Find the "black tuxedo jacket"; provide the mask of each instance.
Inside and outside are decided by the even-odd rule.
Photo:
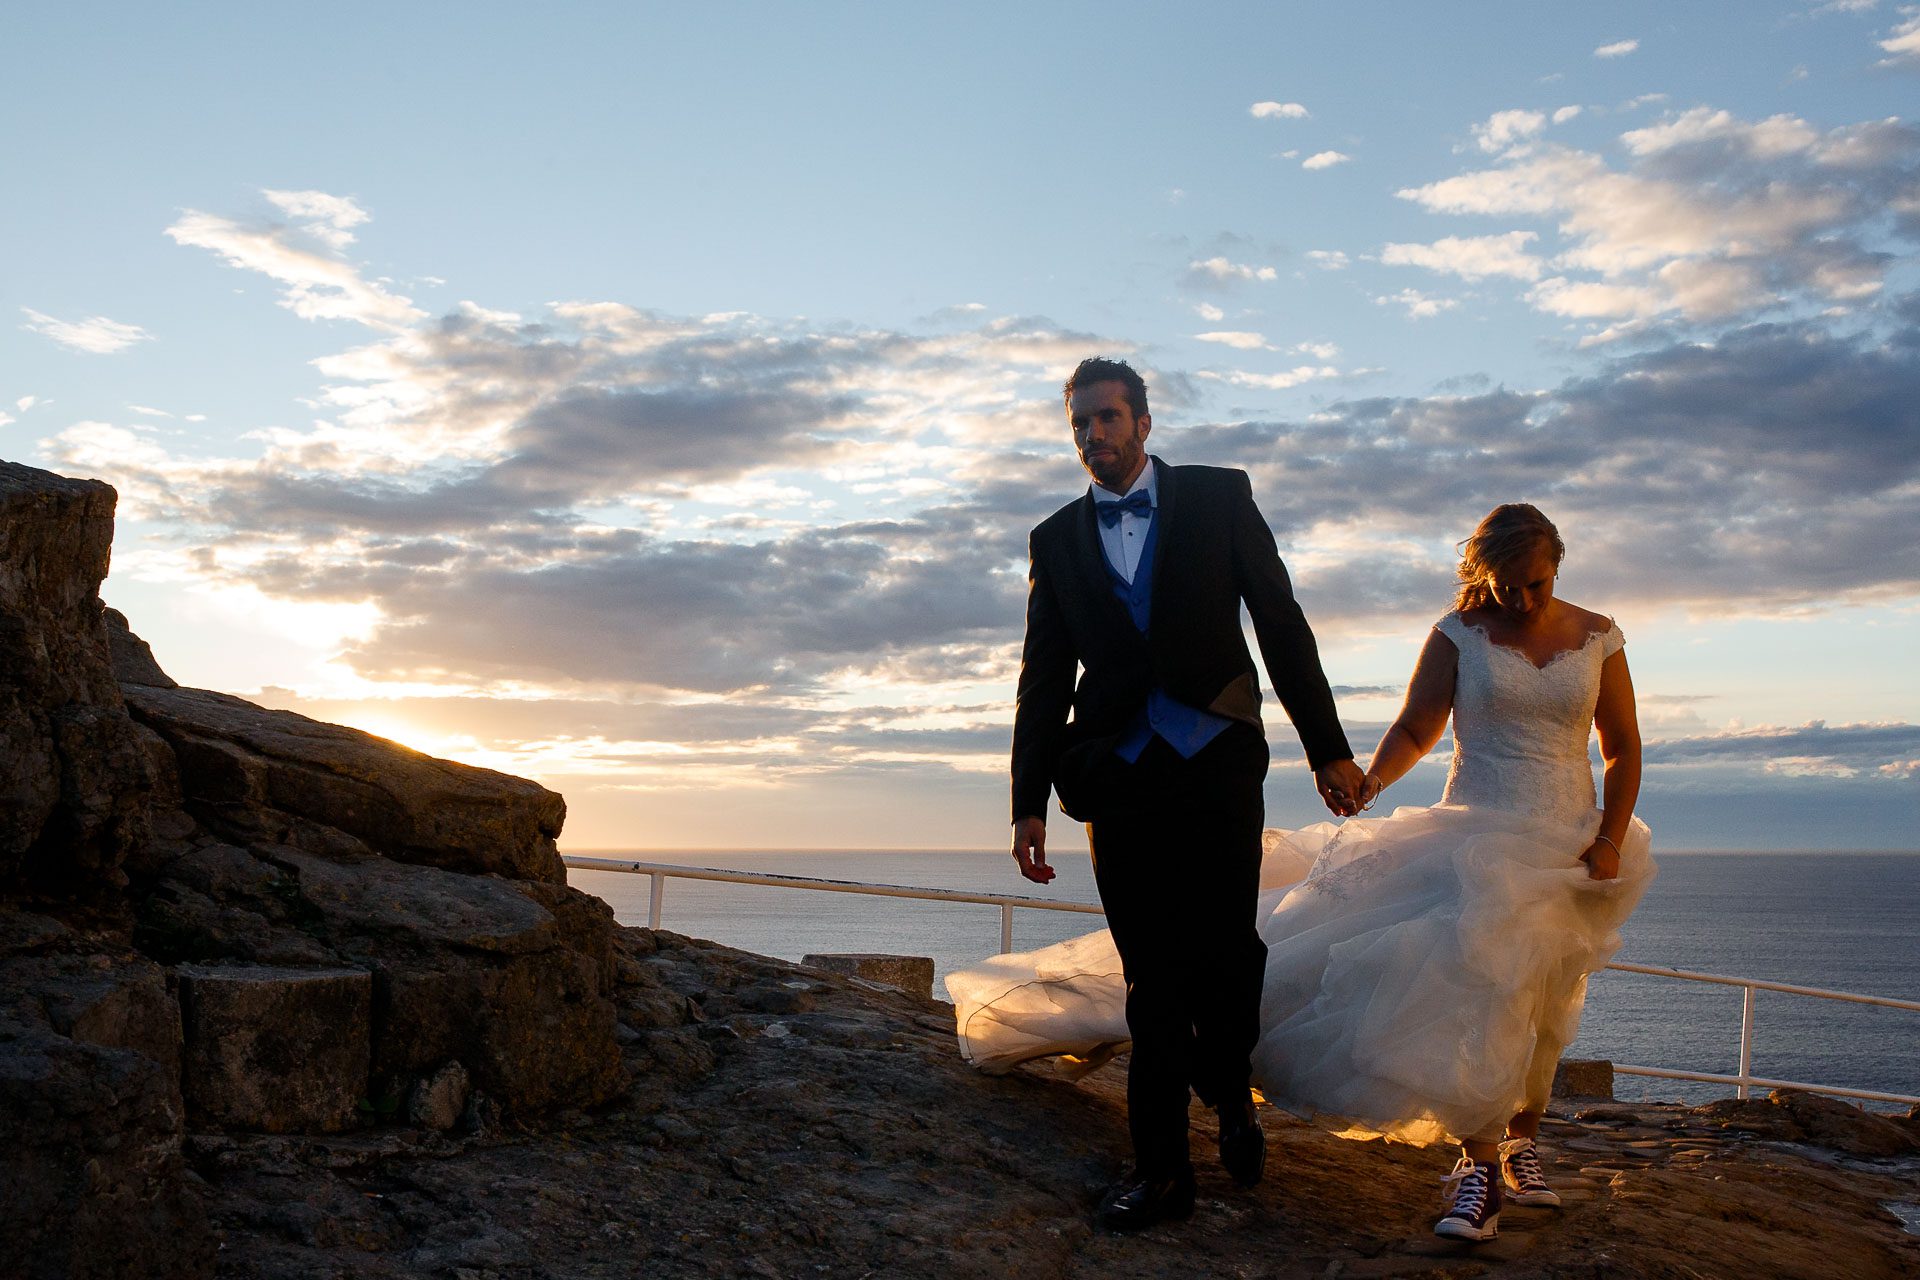
[[[1242,631],[1240,605],[1245,602],[1273,688],[1299,734],[1312,768],[1351,756],[1309,627],[1292,594],[1273,536],[1254,504],[1246,472],[1203,466],[1167,466],[1158,459],[1153,594],[1149,634],[1142,636],[1115,594],[1102,553],[1092,492],[1060,509],[1032,531],[1026,632],[1017,696],[1012,755],[1012,817],[1045,816],[1048,797],[1067,752],[1125,732],[1155,686],[1182,702],[1260,728],[1258,677]]]

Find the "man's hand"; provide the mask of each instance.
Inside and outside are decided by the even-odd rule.
[[[1348,758],[1330,762],[1314,772],[1316,787],[1329,810],[1337,816],[1347,817],[1359,813],[1365,777],[1354,759]]]
[[[1046,830],[1044,817],[1029,816],[1016,819],[1013,826],[1011,855],[1016,859],[1021,874],[1031,881],[1043,884],[1050,882],[1055,876],[1055,870],[1047,863],[1045,853]]]

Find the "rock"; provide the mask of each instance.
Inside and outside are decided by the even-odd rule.
[[[428,757],[373,736],[176,684],[126,622],[97,598],[112,541],[113,490],[0,462],[0,1068],[6,1205],[0,1205],[0,1276],[203,1275],[207,1230],[179,1150],[186,1116],[198,1127],[314,1134],[377,1123],[410,1100],[416,1121],[439,1129],[455,1115],[468,1140],[507,1119],[522,1124],[549,1109],[594,1107],[617,1097],[628,1080],[613,1002],[616,927],[607,906],[568,887],[555,845],[566,812],[561,796],[527,781]],[[267,1210],[250,1221],[304,1222],[305,1239],[377,1243],[390,1228],[368,1198],[354,1192]],[[692,1032],[689,1043],[652,1045],[663,1083],[715,1056]],[[655,987],[668,1033],[700,1015],[686,994]],[[647,1059],[646,1032],[627,1026],[635,1064]]]
[[[413,1125],[437,1131],[450,1130],[460,1123],[471,1094],[470,1080],[465,1069],[457,1061],[450,1063],[416,1085],[407,1101],[407,1120]]]
[[[115,680],[122,685],[129,684],[170,689],[180,687],[159,665],[148,643],[132,632],[126,616],[118,610],[109,607],[103,610],[111,664]]]
[[[364,970],[184,965],[179,970],[184,1031],[184,1092],[190,1118],[197,1125],[271,1133],[339,1131],[358,1121],[357,1106],[366,1095],[369,1071],[372,976]]]
[[[1767,1103],[1786,1112],[1805,1133],[1808,1141],[1854,1156],[1883,1157],[1909,1154],[1920,1150],[1920,1139],[1892,1119],[1864,1111],[1839,1099],[1795,1090],[1777,1089],[1768,1094]]]
[[[0,890],[25,883],[68,890],[114,888],[117,868],[147,837],[151,776],[113,677],[98,588],[108,569],[116,495],[110,487],[0,460]]]
[[[1235,1189],[1216,1164],[1212,1113],[1194,1106],[1192,1148],[1201,1199],[1193,1218],[1121,1238],[1090,1229],[1102,1188],[1127,1170],[1124,1070],[1107,1067],[1070,1086],[1045,1070],[988,1078],[959,1062],[950,1021],[903,995],[665,933],[623,931],[615,945],[633,967],[616,1000],[664,990],[721,997],[804,988],[813,1007],[778,1016],[791,1035],[769,1037],[767,1015],[739,1013],[758,1033],[711,1039],[693,1025],[641,1029],[629,1057],[637,1065],[632,1092],[579,1127],[574,1118],[451,1141],[428,1134],[345,1165],[312,1152],[291,1160],[245,1146],[205,1166],[224,1243],[223,1273],[272,1280],[313,1276],[546,1275],[1047,1277],[1113,1275],[1168,1280],[1261,1276],[1422,1276],[1494,1274],[1573,1280],[1604,1276],[1780,1276],[1824,1280],[1919,1274],[1920,1246],[1881,1205],[1920,1198],[1920,1170],[1896,1161],[1872,1172],[1814,1159],[1812,1149],[1746,1141],[1730,1134],[1699,1141],[1712,1158],[1669,1159],[1663,1135],[1697,1117],[1661,1104],[1609,1104],[1609,1129],[1579,1138],[1596,1156],[1565,1147],[1559,1125],[1542,1140],[1543,1157],[1567,1201],[1560,1210],[1503,1212],[1498,1250],[1436,1243],[1430,1235],[1436,1189],[1454,1159],[1449,1148],[1348,1141],[1275,1108],[1263,1109],[1272,1163],[1287,1176]],[[699,1049],[705,1060],[670,1066],[672,1054]],[[303,1140],[338,1153],[342,1140]]]
[[[1745,1133],[1775,1141],[1803,1141],[1808,1135],[1790,1111],[1773,1105],[1765,1099],[1749,1098],[1745,1099],[1720,1099],[1691,1109],[1688,1114],[1727,1130]]]
[[[577,953],[557,947],[541,953],[495,959],[446,957],[380,965],[373,1075],[384,1093],[390,1081],[405,1081],[453,1057],[465,1064],[474,1084],[511,1113],[522,1114],[565,1105],[594,1105],[617,1095],[625,1083],[613,1006],[601,993],[591,964]]]
[[[82,956],[67,954],[17,959],[0,964],[0,1007],[18,1021],[36,1023],[68,1039],[103,1047],[130,1050],[155,1063],[176,1093],[179,1086],[181,1039],[179,1008],[168,987],[165,970],[139,957]]]
[[[200,1280],[211,1275],[214,1245],[201,1195],[186,1170],[181,1149],[180,1094],[162,1066],[133,1050],[83,1043],[45,1029],[0,1022],[0,1241],[0,1273],[23,1280]]]
[[[930,958],[872,953],[825,953],[805,955],[802,964],[892,986],[930,1000],[935,962]]]
[[[368,733],[258,706],[237,697],[208,691],[128,684],[123,689],[130,713],[165,739],[178,759],[180,786],[189,808],[203,823],[243,844],[286,836],[291,816],[345,832],[391,860],[563,885],[566,877],[555,843],[566,813],[562,797],[530,781],[427,756]]]
[[[1611,1060],[1582,1060],[1562,1059],[1556,1067],[1551,1088],[1551,1096],[1558,1097],[1595,1098],[1611,1100],[1614,1096],[1614,1070]]]

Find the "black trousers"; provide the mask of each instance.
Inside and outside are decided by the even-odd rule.
[[[1255,924],[1264,808],[1261,785],[1269,762],[1264,736],[1250,726],[1234,724],[1189,760],[1156,737],[1132,766],[1115,758],[1106,801],[1087,825],[1096,882],[1125,971],[1127,1023],[1133,1042],[1128,1083],[1129,1124],[1138,1169],[1147,1176],[1163,1175],[1186,1168],[1189,1088],[1212,1106],[1246,1097],[1267,954]]]

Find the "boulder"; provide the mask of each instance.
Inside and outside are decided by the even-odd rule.
[[[180,687],[159,665],[148,643],[133,633],[125,615],[118,610],[109,607],[103,610],[111,664],[116,683],[123,685],[129,684],[170,689]]]
[[[367,1090],[370,1050],[372,976],[364,970],[186,965],[179,967],[184,1038],[184,1092],[189,1115],[197,1126],[275,1133],[340,1131],[353,1125]]]
[[[0,961],[0,1015],[22,1023],[37,1024],[65,1038],[101,1047],[131,1050],[154,1063],[177,1092],[179,1083],[181,1034],[179,1010],[163,968],[136,956],[55,954],[40,956],[22,956]]]
[[[804,956],[802,963],[809,966],[895,987],[927,999],[931,998],[934,964],[932,958],[876,953],[818,953]]]
[[[565,817],[563,798],[531,781],[428,756],[361,731],[266,708],[230,695],[201,690],[128,684],[123,688],[130,712],[170,744],[178,761],[179,786],[190,811],[210,828],[247,841],[285,836],[288,816],[318,823],[355,837],[386,858],[460,871],[563,884],[566,876],[555,843]]]
[[[407,1103],[407,1120],[418,1127],[442,1132],[452,1129],[460,1122],[471,1098],[470,1078],[461,1063],[454,1061],[417,1083],[410,1094]]]
[[[0,890],[23,884],[72,892],[117,888],[119,865],[148,837],[150,770],[136,732],[126,716],[111,665],[98,588],[108,569],[116,495],[110,486],[0,461]]]
[[[1883,1157],[1905,1155],[1920,1151],[1920,1139],[1894,1119],[1869,1112],[1836,1098],[1797,1090],[1775,1089],[1767,1097],[1768,1103],[1786,1113],[1803,1132],[1807,1141],[1854,1156]]]
[[[0,1020],[0,1203],[0,1271],[23,1280],[198,1280],[211,1275],[214,1244],[199,1190],[184,1168],[179,1092],[163,1067],[139,1052],[78,1041],[47,1029]]]
[[[1583,1060],[1563,1059],[1556,1065],[1550,1093],[1555,1097],[1612,1099],[1614,1095],[1614,1070],[1611,1060]]]
[[[199,1143],[230,1141],[218,1131],[311,1135],[392,1122],[442,1129],[483,1117],[592,1106],[616,1097],[626,1082],[614,1005],[616,927],[606,906],[568,887],[555,844],[566,810],[561,796],[532,782],[429,757],[368,734],[176,683],[98,590],[108,567],[115,496],[111,487],[0,462],[0,1152],[0,1276],[197,1277],[209,1274],[213,1251],[196,1179],[180,1157],[189,1116]]]

